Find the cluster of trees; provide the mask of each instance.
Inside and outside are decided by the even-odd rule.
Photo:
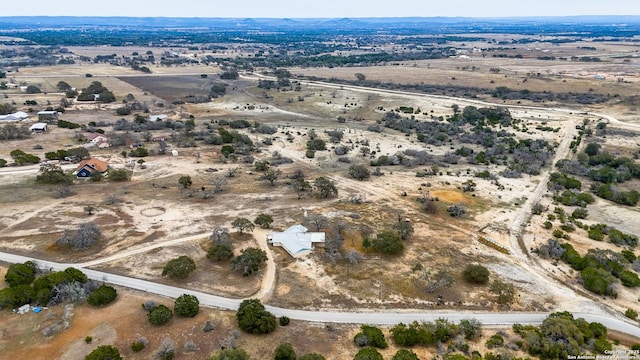
[[[167,324],[170,321],[174,314],[181,317],[195,317],[199,312],[199,301],[195,295],[184,294],[175,299],[173,310],[162,304],[157,304],[153,301],[148,301],[142,304],[142,308],[147,311],[147,317],[149,322],[153,325],[159,326]]]
[[[570,265],[574,270],[579,271],[580,280],[585,288],[597,294],[609,296],[616,298],[618,294],[616,288],[618,281],[627,287],[635,287],[640,286],[640,278],[636,271],[629,269],[631,264],[636,270],[636,258],[632,251],[624,250],[619,253],[610,250],[594,249],[589,249],[586,255],[582,256],[568,243],[560,243],[556,240],[550,238],[546,244],[542,245],[537,250],[540,256],[554,259],[558,259]]]
[[[6,124],[0,128],[0,140],[15,140],[28,138],[32,134],[27,126],[17,126],[14,124]],[[0,104],[0,115],[3,115],[1,110],[2,104]]]
[[[392,111],[385,113],[380,122],[385,126],[409,134],[416,132],[419,141],[438,146],[443,146],[456,141],[466,144],[481,146],[484,150],[477,152],[467,147],[446,154],[438,159],[429,154],[425,154],[414,150],[410,152],[399,152],[392,156],[382,155],[377,160],[372,161],[372,165],[395,165],[402,164],[409,166],[432,164],[457,164],[462,155],[469,164],[490,163],[507,166],[509,171],[503,176],[516,177],[523,173],[534,175],[539,174],[541,168],[547,164],[552,154],[553,146],[543,139],[533,139],[516,140],[514,134],[504,130],[508,127],[518,128],[520,121],[512,118],[508,110],[496,107],[486,108],[477,108],[469,105],[461,112],[458,107],[453,105],[454,114],[446,118],[433,118],[428,121],[415,120],[414,115],[405,118],[400,112]]]
[[[633,248],[637,246],[638,242],[638,238],[636,235],[630,234],[625,233],[605,224],[594,224],[589,226],[588,230],[588,234],[589,238],[599,241],[605,240],[603,239],[607,235],[610,242],[619,246],[627,246]]]
[[[10,152],[10,155],[15,162],[17,164],[21,166],[23,165],[30,164],[36,164],[40,162],[40,158],[37,156],[30,154],[26,153],[19,149],[17,149]]]
[[[76,250],[88,248],[96,244],[98,240],[102,237],[102,233],[97,225],[93,223],[82,223],[75,232],[65,229],[63,236],[55,242],[56,246],[65,247]]]
[[[207,252],[207,258],[214,261],[223,261],[230,260],[230,268],[234,271],[241,271],[244,276],[248,276],[259,270],[260,266],[268,260],[266,252],[261,249],[254,247],[250,247],[242,250],[240,255],[234,257],[234,248],[229,234],[227,230],[220,227],[215,227],[210,238],[213,242]],[[236,223],[238,219],[247,221],[242,221],[242,229],[246,230],[249,224],[252,230],[254,226],[248,219],[239,218],[233,221]]]
[[[564,359],[583,354],[587,351],[603,354],[607,350],[612,350],[612,344],[607,341],[607,328],[601,324],[596,322],[590,323],[582,318],[575,319],[571,313],[565,312],[558,312],[549,315],[540,326],[524,325],[515,324],[512,329],[522,338],[516,342],[521,350],[526,351],[531,355],[549,359]]]
[[[89,281],[86,275],[79,270],[71,267],[59,272],[42,273],[33,262],[28,261],[22,264],[12,264],[5,275],[5,280],[10,286],[0,290],[0,308],[9,307],[13,308],[34,302],[40,304],[51,306],[67,302],[81,303],[85,301],[93,306],[103,306],[113,301],[117,295],[116,289],[106,285],[99,285],[94,281]]]
[[[104,87],[102,83],[98,81],[93,81],[87,88],[83,88],[81,92],[77,97],[77,101],[95,101],[104,103],[108,103],[115,102],[116,98],[114,94],[105,87]]]
[[[556,165],[560,170],[566,173],[579,176],[585,176],[599,183],[591,185],[591,190],[599,197],[621,204],[629,206],[635,206],[640,199],[640,193],[636,190],[631,190],[625,191],[619,188],[618,184],[625,182],[634,178],[640,178],[640,166],[632,159],[625,157],[617,157],[608,152],[602,150],[600,144],[596,143],[590,143],[585,146],[584,151],[578,154],[578,160],[570,160],[566,159],[559,161]]]

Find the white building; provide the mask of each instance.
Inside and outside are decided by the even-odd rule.
[[[301,225],[294,225],[282,232],[278,232],[267,235],[268,242],[275,246],[279,246],[283,248],[293,257],[300,257],[309,253],[313,250],[316,244],[325,244],[325,232],[309,232],[307,228]]]

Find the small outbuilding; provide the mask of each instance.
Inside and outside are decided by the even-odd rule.
[[[50,121],[57,120],[58,118],[58,112],[56,111],[41,111],[37,113],[39,122],[40,121]]]
[[[46,123],[38,122],[40,123],[36,123],[30,126],[30,131],[39,133],[46,132],[47,130],[47,125]]]

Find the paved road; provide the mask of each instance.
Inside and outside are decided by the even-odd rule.
[[[408,323],[414,321],[433,321],[439,318],[446,318],[454,322],[458,322],[462,319],[474,318],[489,326],[508,326],[515,323],[526,324],[539,324],[549,313],[498,312],[442,311],[419,311],[413,310],[403,311],[371,310],[354,312],[344,311],[310,311],[280,308],[266,305],[266,309],[278,316],[287,316],[291,318],[305,321],[316,322],[392,325],[401,322]],[[242,299],[232,299],[182,288],[89,269],[82,268],[83,272],[91,279],[143,291],[168,297],[175,298],[183,294],[195,295],[203,306],[214,307],[229,310],[236,310]],[[625,333],[640,338],[640,328],[634,324],[610,317],[585,313],[575,313],[575,317],[582,317],[591,322],[596,321],[601,323],[610,329]],[[29,260],[34,261],[42,268],[60,271],[75,264],[67,264],[35,259],[23,256],[5,253],[0,253],[0,261],[11,263],[22,263]]]

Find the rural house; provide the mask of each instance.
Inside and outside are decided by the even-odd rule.
[[[90,133],[85,135],[85,137],[88,143],[96,146],[99,148],[108,148],[110,145],[106,136],[100,133]]]
[[[325,244],[325,232],[309,232],[307,228],[301,225],[293,225],[284,231],[268,234],[267,237],[268,242],[275,246],[279,246],[283,248],[293,257],[299,257],[310,253],[313,249],[315,244]]]
[[[0,120],[12,122],[13,121],[20,121],[28,118],[29,116],[27,113],[20,111],[6,115],[0,115]]]
[[[93,158],[92,159],[84,160],[79,163],[75,171],[77,178],[82,178],[86,179],[96,172],[98,172],[104,175],[107,171],[109,167],[108,162]]]

